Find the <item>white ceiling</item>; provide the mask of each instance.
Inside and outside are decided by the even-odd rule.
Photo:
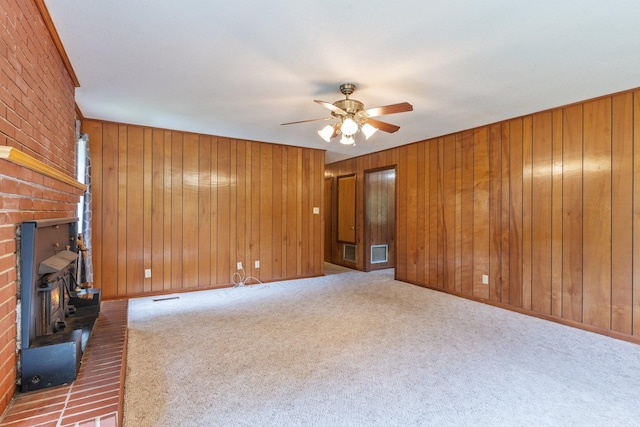
[[[525,0],[401,0],[397,1],[357,0],[241,0],[223,1],[201,0],[44,0],[80,82],[75,99],[85,117],[275,143],[326,149],[327,163],[640,86],[640,2],[635,0]],[[336,139],[327,144],[315,132],[326,123],[316,122],[286,126],[280,123],[330,116],[330,112],[312,101],[318,99],[332,103],[343,98],[338,88],[341,83],[356,83],[357,91],[350,97],[364,102],[366,108],[407,101],[414,106],[414,111],[377,118],[402,127],[395,134],[378,133],[366,141],[358,134],[356,146],[344,146]]]

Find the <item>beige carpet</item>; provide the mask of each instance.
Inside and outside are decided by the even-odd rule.
[[[126,427],[167,426],[614,426],[640,425],[640,346],[395,281],[391,270],[363,273],[328,265],[326,277],[272,283],[265,287],[254,286],[174,295],[177,299],[139,298],[129,302],[129,335],[124,421]]]

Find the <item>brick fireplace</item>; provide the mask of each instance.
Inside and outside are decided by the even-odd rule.
[[[0,75],[0,412],[4,411],[16,392],[17,366],[17,314],[16,310],[18,287],[17,248],[17,229],[22,222],[27,221],[72,217],[76,217],[76,207],[83,190],[71,177],[75,177],[75,120],[79,118],[75,103],[75,89],[79,84],[56,34],[48,29],[51,22],[43,2],[39,0],[3,0],[0,4],[0,43],[0,61],[2,65]]]

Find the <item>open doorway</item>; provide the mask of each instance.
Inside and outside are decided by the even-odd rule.
[[[395,213],[395,182],[396,174],[395,167],[365,171],[364,200],[364,227],[365,257],[365,271],[391,268],[395,268],[395,224],[396,220]]]

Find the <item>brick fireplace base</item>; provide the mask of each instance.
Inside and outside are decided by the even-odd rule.
[[[121,425],[126,357],[127,314],[128,300],[103,301],[100,314],[96,322],[86,347],[77,379],[71,384],[29,393],[17,393],[0,423],[1,427],[36,426],[115,427]]]

